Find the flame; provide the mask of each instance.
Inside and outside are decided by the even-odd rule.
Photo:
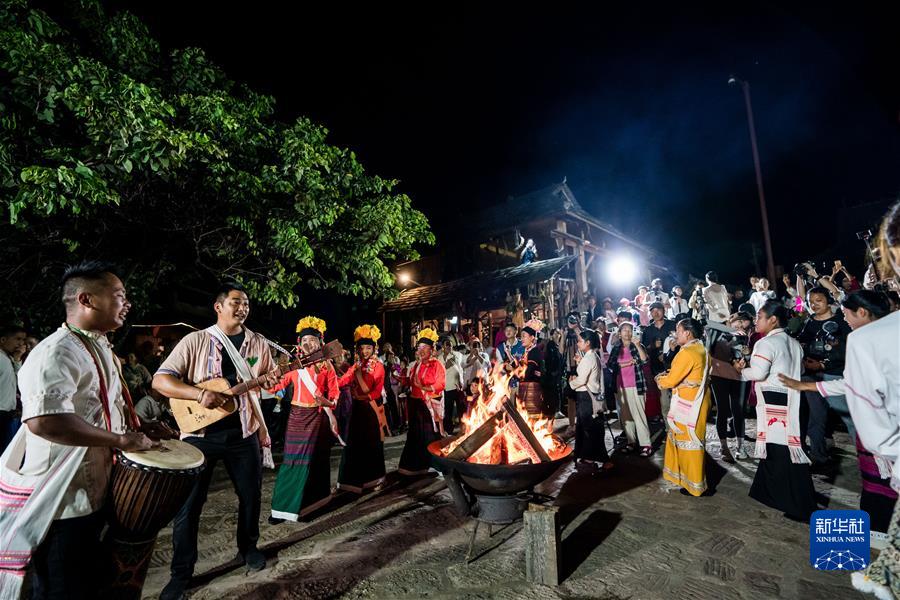
[[[445,455],[449,454],[482,425],[500,411],[509,396],[509,384],[512,377],[522,378],[526,370],[526,364],[511,365],[503,362],[496,362],[476,392],[477,399],[470,403],[469,412],[461,418],[461,435],[442,450]],[[513,464],[536,461],[536,456],[530,445],[525,442],[518,430],[507,416],[497,421],[494,434],[486,443],[468,458],[468,462],[484,464]],[[564,454],[566,444],[553,434],[553,420],[529,415],[521,401],[516,400],[516,411],[522,418],[545,451],[554,459]]]

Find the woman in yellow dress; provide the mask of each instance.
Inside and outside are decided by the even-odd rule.
[[[710,406],[710,390],[708,386],[709,361],[707,352],[702,342],[704,327],[695,319],[683,319],[676,326],[676,341],[681,347],[673,360],[671,369],[657,376],[656,380],[660,389],[673,389],[670,408],[667,418],[669,425],[666,444],[663,478],[682,487],[681,493],[700,497],[707,489],[704,464],[705,460],[705,434],[707,414]]]

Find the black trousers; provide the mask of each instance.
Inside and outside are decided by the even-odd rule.
[[[749,386],[746,382],[716,377],[710,378],[712,392],[716,405],[716,428],[718,436],[724,442],[727,436],[728,428],[728,418],[732,417],[735,437],[740,441],[744,440],[745,424],[745,417],[744,413],[746,401],[749,391]]]
[[[207,463],[188,499],[175,518],[173,524],[173,539],[174,553],[171,568],[172,579],[188,582],[192,576],[198,556],[197,543],[200,517],[216,463],[222,460],[239,499],[237,537],[238,550],[243,554],[256,548],[259,537],[259,521],[261,505],[261,453],[258,438],[255,434],[243,438],[241,429],[231,429],[208,434],[204,437],[189,437],[184,440],[202,451],[206,457]]]
[[[444,416],[443,421],[445,433],[448,435],[454,434],[454,426],[453,424],[454,410],[460,419],[466,410],[466,399],[461,390],[445,390],[444,395]]]
[[[38,547],[32,559],[32,600],[81,599],[96,598],[105,569],[102,560],[100,537],[105,521],[103,510],[87,516],[53,521],[45,538]]]

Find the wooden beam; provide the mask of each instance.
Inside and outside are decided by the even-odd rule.
[[[558,240],[562,240],[565,245],[572,247],[584,249],[587,252],[604,256],[610,255],[611,253],[608,249],[598,246],[589,241],[585,242],[582,238],[566,233],[558,231],[551,231],[550,235]]]

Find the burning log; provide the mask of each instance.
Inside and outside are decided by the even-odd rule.
[[[519,414],[516,408],[508,398],[502,405],[502,411],[506,413],[509,424],[515,426],[508,429],[518,438],[522,447],[531,457],[533,463],[544,462],[550,462],[551,458],[546,450],[542,446],[524,418]]]
[[[488,419],[473,432],[464,439],[453,451],[448,454],[448,458],[456,460],[466,460],[488,442],[496,434],[496,426],[501,418],[503,413],[499,411]]]
[[[501,404],[501,409],[492,415],[473,432],[460,442],[447,456],[451,459],[464,461],[469,459],[489,442],[492,444],[489,453],[486,449],[489,464],[506,464],[509,450],[505,446],[506,441],[503,432],[509,432],[512,438],[518,442],[518,446],[525,452],[533,463],[550,462],[551,458],[546,450],[542,446],[524,418],[519,414],[511,400],[507,399]],[[498,435],[498,424],[502,429]],[[500,423],[505,419],[505,424]]]

